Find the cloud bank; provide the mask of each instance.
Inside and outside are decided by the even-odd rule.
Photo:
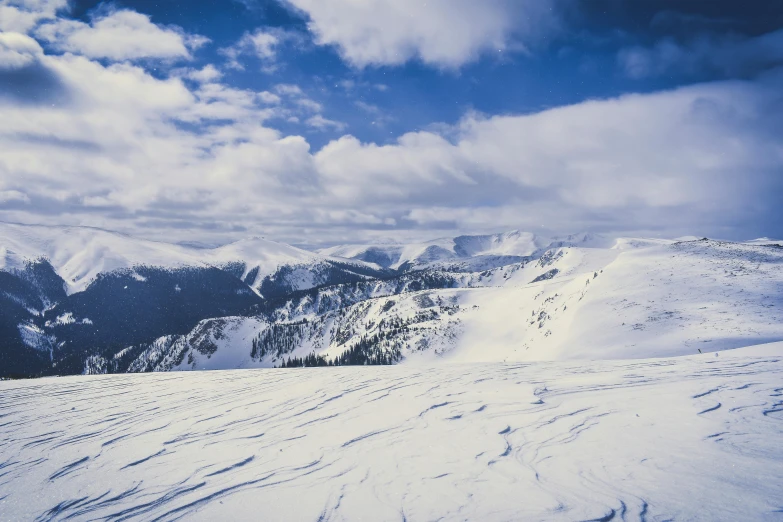
[[[783,71],[775,69],[749,80],[710,82],[655,93],[623,95],[527,114],[489,115],[468,112],[457,124],[404,134],[384,143],[361,142],[298,85],[280,84],[261,91],[230,87],[216,65],[188,69],[180,63],[166,74],[151,74],[142,61],[148,58],[187,62],[203,40],[180,29],[155,25],[146,15],[118,10],[86,23],[57,18],[60,2],[3,2],[3,9],[15,9],[19,18],[0,34],[0,220],[52,224],[89,224],[167,240],[223,241],[258,233],[302,245],[363,240],[381,236],[431,236],[436,233],[495,231],[510,228],[564,232],[580,230],[661,232],[665,234],[700,233],[729,237],[781,223],[783,191]],[[510,4],[493,2],[463,44],[454,44],[438,29],[438,16],[473,17],[472,2],[456,2],[446,15],[444,3],[428,2],[426,36],[416,27],[381,35],[378,44],[400,49],[400,60],[418,59],[441,66],[458,66],[488,45],[508,40],[500,14]],[[339,42],[347,59],[357,66],[397,62],[397,55],[384,54],[369,44],[360,54],[361,37],[342,40],[322,27],[315,29],[323,42]],[[295,120],[315,130],[345,133],[316,151],[304,136],[280,132],[278,123]],[[262,55],[275,55],[271,40],[262,38],[248,48]],[[324,24],[317,4],[296,0],[298,7],[311,9],[312,24]],[[35,88],[37,95],[20,98],[19,92]],[[114,46],[95,43],[118,36]],[[388,3],[379,2],[376,9],[392,9]]]

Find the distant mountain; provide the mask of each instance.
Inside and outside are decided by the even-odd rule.
[[[415,244],[338,246],[315,253],[256,237],[209,250],[147,241],[96,229],[73,227],[36,227],[0,224],[0,376],[181,370],[333,364],[385,364],[412,361],[513,361],[579,358],[633,358],[706,352],[783,339],[783,247],[765,238],[741,244],[688,237],[681,240],[606,237],[590,234],[545,238],[519,231],[490,235],[453,237]]]
[[[253,238],[236,242],[215,249],[201,251],[201,259],[208,263],[232,274],[246,284],[262,297],[271,298],[324,285],[335,284],[382,276],[385,272],[376,265],[358,260],[352,260],[331,256],[327,256],[260,238]]]
[[[437,266],[456,266],[469,260],[482,259],[487,267],[504,266],[534,255],[550,244],[551,240],[526,232],[512,231],[504,234],[463,236],[438,239],[420,243],[381,245],[342,245],[319,250],[321,254],[332,255],[375,263],[383,267],[405,271]]]
[[[22,269],[28,261],[46,259],[66,283],[66,293],[71,294],[86,290],[99,275],[121,271],[132,271],[137,267],[143,266],[169,270],[215,267],[230,273],[258,292],[264,287],[276,293],[275,284],[283,286],[288,290],[300,290],[347,278],[335,272],[347,272],[349,280],[362,276],[376,276],[379,272],[376,266],[361,262],[325,256],[261,238],[251,238],[212,249],[194,248],[133,238],[125,235],[94,228],[80,227],[50,227],[0,223],[0,270]]]
[[[193,250],[176,245],[137,239],[117,233],[89,227],[50,227],[0,223],[0,270],[22,269],[30,260],[45,259],[65,282],[68,295],[83,291],[100,275],[119,270],[130,270],[137,266],[153,266],[161,268],[200,267],[207,266]]]
[[[72,373],[82,371],[86,354],[102,353],[140,342],[150,342],[162,335],[186,333],[204,319],[233,315],[257,314],[265,300],[323,285],[346,283],[384,276],[385,272],[376,266],[358,261],[332,258],[258,238],[242,241],[214,249],[200,249],[143,240],[94,228],[34,226],[0,223],[0,375],[32,375],[42,373]]]

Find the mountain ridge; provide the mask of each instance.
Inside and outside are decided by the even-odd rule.
[[[692,237],[675,240],[610,237],[585,233],[547,239],[519,231],[477,236],[461,236],[399,246],[400,258],[385,267],[359,258],[368,245],[334,247],[313,252],[260,238],[250,238],[212,249],[194,249],[143,240],[95,229],[28,227],[0,224],[0,376],[30,376],[56,374],[239,368],[289,365],[368,362],[382,363],[512,361],[667,356],[726,349],[783,338],[783,250],[767,239],[738,243]],[[658,339],[668,339],[666,351],[657,346]]]

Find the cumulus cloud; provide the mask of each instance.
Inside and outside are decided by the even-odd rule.
[[[716,73],[728,76],[737,76],[750,75],[762,70],[783,64],[783,28],[757,37],[750,37],[733,34],[717,36],[703,34],[686,43],[679,43],[672,38],[663,39],[651,47],[636,46],[620,50],[618,54],[618,62],[625,73],[630,77],[640,79],[674,73],[692,75],[706,73]]]
[[[491,222],[532,226],[577,223],[615,227],[639,226],[652,221],[664,227],[740,222],[750,214],[745,201],[770,202],[771,193],[780,198],[783,182],[783,162],[776,136],[783,97],[775,90],[780,78],[759,84],[741,82],[708,84],[650,95],[630,95],[603,101],[592,101],[526,116],[466,117],[453,141],[431,132],[408,133],[393,144],[381,146],[346,137],[331,143],[314,156],[335,197],[345,202],[368,199],[380,204],[405,201],[414,207],[408,217],[421,224],[447,221],[451,227],[475,225],[481,215],[485,226]]]
[[[334,45],[345,60],[356,67],[402,64],[413,58],[440,68],[457,68],[478,58],[481,54],[523,49],[525,45],[552,29],[555,23],[552,13],[553,0],[488,0],[481,2],[470,0],[369,0],[358,2],[354,0],[335,0],[328,2],[317,0],[287,0],[288,4],[309,17],[309,28],[319,45]]]
[[[0,0],[0,31],[18,32],[26,33],[32,29],[43,20],[52,19],[56,17],[57,12],[67,8],[68,4],[67,0]]]
[[[76,53],[47,56],[30,36],[4,34],[0,49],[11,52],[0,75],[30,67],[26,59],[67,93],[53,105],[49,99],[19,100],[0,95],[0,220],[97,225],[160,239],[219,241],[255,233],[299,243],[330,241],[347,236],[357,241],[387,231],[490,231],[509,227],[566,232],[587,228],[616,231],[656,228],[661,232],[730,234],[782,220],[779,202],[783,197],[783,156],[780,145],[783,116],[783,71],[771,72],[756,80],[706,83],[663,92],[596,100],[525,115],[486,116],[470,113],[454,126],[404,134],[386,143],[364,142],[350,135],[340,136],[316,151],[303,136],[287,135],[271,127],[277,121],[295,119],[311,129],[343,133],[343,124],[321,113],[321,105],[295,84],[280,84],[261,92],[228,86],[215,67],[174,70],[168,77],[145,70],[142,62],[106,60]],[[372,115],[377,109],[368,104],[358,108]]]
[[[199,83],[207,83],[216,81],[223,77],[223,73],[212,64],[208,64],[200,69],[187,69],[180,71],[175,71],[176,73],[180,73],[184,77]]]
[[[75,222],[125,230],[153,237],[209,240],[260,232],[291,242],[328,241],[350,229],[355,239],[393,228],[466,230],[541,227],[567,232],[576,228],[639,229],[653,223],[662,230],[733,226],[759,218],[769,223],[783,192],[783,161],[779,143],[783,78],[776,74],[757,81],[709,83],[665,92],[588,102],[529,115],[485,117],[469,113],[458,126],[443,132],[425,131],[405,134],[389,144],[366,143],[346,135],[315,151],[302,136],[287,136],[266,125],[282,111],[269,97],[302,96],[302,91],[287,85],[265,93],[231,88],[216,81],[189,85],[177,76],[162,80],[129,63],[102,64],[82,56],[40,56],[41,64],[57,75],[70,92],[70,103],[56,107],[2,103],[3,126],[0,130],[0,219],[34,222]],[[341,129],[339,123],[314,115],[304,122],[314,128]]]
[[[43,55],[43,50],[36,40],[23,34],[11,32],[2,32],[0,35],[0,70],[5,69],[19,69],[33,64],[39,57]]]
[[[263,91],[258,94],[260,98],[264,103],[271,104],[280,104],[281,100],[280,96],[277,95],[268,91]]]
[[[76,53],[92,58],[104,58],[117,61],[147,58],[172,59],[191,59],[191,51],[205,45],[210,40],[201,36],[188,34],[176,27],[163,27],[152,23],[149,16],[130,10],[117,10],[106,15],[97,17],[88,24],[80,21],[61,18],[41,26],[36,31],[36,36],[59,50]]]

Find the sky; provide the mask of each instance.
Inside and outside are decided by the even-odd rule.
[[[717,1],[619,0],[251,0],[0,0],[0,221],[38,224],[95,226],[162,241],[215,245],[255,235],[312,248],[342,243],[404,241],[518,229],[549,235],[583,232],[670,237],[694,235],[731,239],[783,236],[783,2],[776,0]]]

